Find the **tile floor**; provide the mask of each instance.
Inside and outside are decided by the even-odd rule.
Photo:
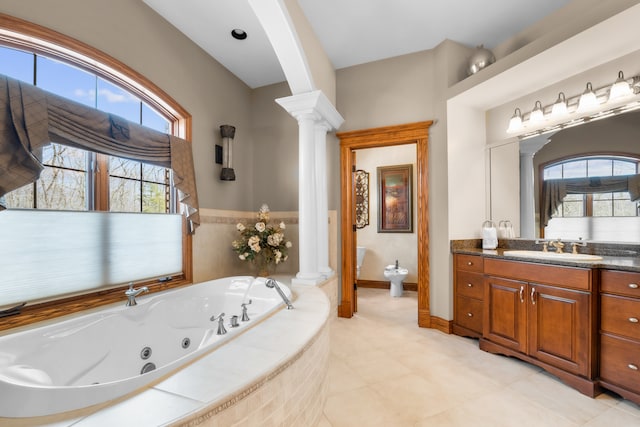
[[[477,341],[417,327],[417,298],[415,292],[405,292],[402,298],[391,298],[388,290],[360,288],[358,292],[358,313],[351,319],[336,318],[332,323],[328,398],[324,410],[324,416],[318,427],[392,426],[483,427],[532,426],[575,427],[640,427],[640,407],[609,393],[591,399],[568,387],[540,369],[518,360],[484,352],[478,349]]]

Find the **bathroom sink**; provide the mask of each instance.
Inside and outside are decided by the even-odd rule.
[[[597,255],[583,254],[548,252],[524,250],[505,250],[502,255],[508,256],[530,258],[554,260],[573,261],[595,261],[602,260],[602,257]]]

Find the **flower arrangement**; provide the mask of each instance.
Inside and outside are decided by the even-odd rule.
[[[286,261],[288,257],[288,249],[292,247],[292,243],[286,240],[284,234],[285,226],[284,222],[280,222],[276,227],[268,224],[270,211],[268,205],[263,204],[257,214],[257,222],[253,225],[239,223],[235,226],[242,237],[232,242],[232,248],[238,255],[239,259],[251,261],[255,263],[259,269],[259,273],[263,273],[270,264],[279,264]]]

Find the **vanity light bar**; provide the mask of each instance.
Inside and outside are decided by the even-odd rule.
[[[516,108],[514,113],[509,122],[507,133],[515,135],[523,139],[601,119],[626,112],[632,111],[640,108],[640,75],[625,79],[622,71],[619,71],[617,81],[611,85],[604,86],[594,90],[590,82],[586,83],[586,89],[582,94],[566,98],[563,92],[559,93],[557,100],[552,104],[543,107],[540,101],[536,101],[534,108],[530,113],[522,114],[520,109]],[[605,110],[597,111],[597,109],[607,105]]]

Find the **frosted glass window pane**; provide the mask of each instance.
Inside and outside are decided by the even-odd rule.
[[[91,212],[60,212],[10,209],[0,212],[0,270],[4,274],[0,284],[0,307],[25,301],[32,302],[80,292],[93,291],[129,282],[180,273],[182,269],[182,224],[180,215]]]

